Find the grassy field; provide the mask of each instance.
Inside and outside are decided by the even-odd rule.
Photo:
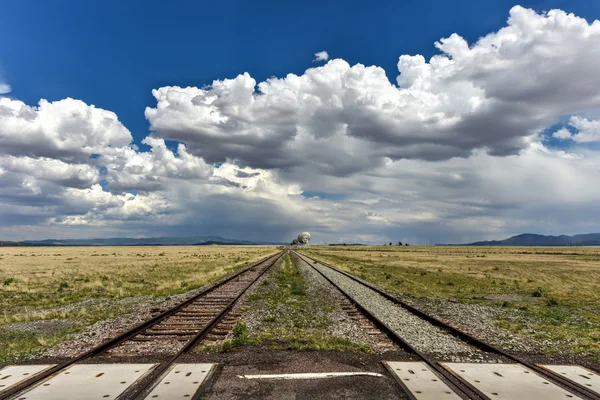
[[[435,298],[450,299],[466,303],[480,303],[497,307],[517,308],[524,311],[529,317],[527,324],[501,319],[496,321],[498,326],[515,332],[534,331],[537,338],[572,343],[570,352],[600,355],[600,247],[562,247],[556,248],[508,247],[469,247],[365,246],[349,247],[310,246],[301,250],[306,254],[331,264],[377,284],[393,292],[416,299],[423,298]],[[551,354],[555,349],[550,346],[545,351]]]
[[[183,293],[215,281],[247,264],[258,260],[277,251],[276,247],[260,246],[171,246],[161,247],[0,247],[0,363],[5,363],[55,344],[93,323],[130,311],[139,301]]]

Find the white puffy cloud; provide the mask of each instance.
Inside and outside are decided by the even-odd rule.
[[[339,176],[382,164],[386,158],[438,160],[469,156],[475,150],[482,149],[494,155],[516,154],[528,146],[533,136],[566,114],[577,114],[600,106],[600,76],[596,71],[600,61],[600,22],[589,23],[583,19],[556,9],[542,15],[518,6],[511,9],[507,26],[482,38],[471,45],[456,33],[435,43],[442,53],[427,60],[420,55],[399,57],[397,87],[389,82],[383,69],[375,66],[351,65],[337,58],[323,66],[309,69],[301,76],[292,74],[258,83],[247,73],[232,79],[218,80],[206,88],[163,87],[152,92],[158,103],[156,108],[146,108],[146,116],[157,136],[185,142],[192,153],[214,163],[229,158],[255,168],[291,168],[303,165],[308,156],[312,162],[324,165],[320,172]],[[352,158],[359,168],[348,166],[347,158]],[[335,151],[340,157],[330,157]]]
[[[160,193],[139,194],[135,195],[130,193],[114,194],[104,191],[100,185],[95,185],[89,188],[81,190],[72,189],[68,189],[64,195],[67,202],[80,207],[82,204],[87,205],[86,209],[89,210],[83,216],[79,215],[70,215],[65,218],[66,222],[78,219],[85,221],[97,223],[104,223],[108,220],[116,220],[120,221],[134,219],[142,219],[165,213],[170,207],[169,201]]]
[[[0,168],[6,171],[22,175],[55,183],[67,187],[83,188],[88,187],[99,182],[100,176],[97,168],[86,164],[69,164],[57,159],[7,156],[0,156]]]
[[[552,137],[559,139],[565,140],[566,139],[571,139],[572,135],[570,131],[568,129],[564,128],[560,128],[559,130],[555,131],[552,135]]]
[[[20,101],[7,98],[0,98],[0,154],[9,154],[15,156],[44,157],[54,158],[69,162],[82,162],[94,154],[104,154],[112,152],[114,148],[128,146],[132,140],[131,134],[119,121],[115,113],[88,105],[81,101],[69,98],[53,102],[41,99],[38,107],[31,107]]]
[[[556,138],[565,140],[569,139],[579,143],[600,142],[600,120],[591,120],[577,116],[572,116],[570,119],[568,124],[576,130],[576,133],[571,133],[568,129],[562,128],[551,135]]]
[[[150,152],[139,152],[133,147],[125,147],[103,156],[98,159],[98,163],[107,167],[107,181],[111,190],[147,190],[151,191],[162,189],[175,179],[194,181],[206,180],[211,176],[213,167],[205,163],[203,159],[191,155],[187,152],[186,146],[179,142],[176,153],[168,149],[163,139],[154,138],[149,136],[141,142],[151,147]]]
[[[321,51],[314,54],[315,56],[315,62],[326,61],[329,59],[329,54],[326,52],[328,51]]]
[[[11,86],[5,83],[0,82],[0,95],[10,93],[11,91]]]

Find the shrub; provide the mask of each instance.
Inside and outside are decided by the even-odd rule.
[[[532,293],[532,297],[542,297],[544,293],[544,289],[541,287],[537,287]]]
[[[547,306],[557,306],[559,304],[557,300],[553,298],[549,299],[548,299],[546,303]]]
[[[236,346],[240,346],[246,344],[249,340],[249,335],[247,326],[243,321],[238,321],[233,328],[232,333],[233,337],[232,340],[232,344]]]
[[[304,286],[301,282],[293,281],[291,285],[291,294],[296,295],[303,296],[306,294]]]
[[[266,322],[275,322],[276,320],[276,316],[274,315],[267,315],[263,317],[263,321]]]
[[[232,341],[230,340],[225,340],[222,344],[222,351],[226,352],[229,351],[235,347]]]

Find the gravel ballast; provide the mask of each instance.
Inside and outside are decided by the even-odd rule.
[[[495,325],[495,321],[501,318],[507,320],[523,323],[535,322],[532,317],[528,316],[521,310],[499,308],[485,305],[462,303],[439,299],[430,298],[426,299],[413,299],[401,298],[406,302],[435,317],[449,323],[458,328],[486,341],[491,344],[506,350],[519,353],[540,353],[541,349],[551,348],[561,353],[568,353],[566,349],[569,343],[565,340],[561,341],[553,341],[537,338],[532,327],[524,330],[527,335],[519,334],[502,329]]]
[[[318,263],[314,263],[313,266],[351,295],[360,305],[384,322],[396,333],[417,350],[426,354],[434,354],[450,361],[482,361],[491,362],[498,361],[498,356],[486,353],[463,342],[436,326],[412,314],[386,299],[373,290],[356,282],[342,274]]]
[[[344,296],[335,288],[321,275],[307,264],[302,259],[298,258],[298,267],[308,287],[307,294],[312,297],[321,297],[327,299],[333,306],[327,317],[332,323],[328,329],[328,335],[346,338],[357,343],[363,343],[368,345],[375,351],[379,351],[376,345],[382,341],[388,342],[387,338],[376,338],[370,335],[353,321],[339,305],[346,301]],[[389,342],[390,348],[393,348],[393,344]],[[369,324],[365,317],[364,323]]]

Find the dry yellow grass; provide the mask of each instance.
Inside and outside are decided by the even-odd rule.
[[[149,296],[164,296],[182,293],[215,281],[239,268],[276,252],[275,246],[162,246],[154,247],[0,247],[0,336],[13,349],[8,352],[6,346],[0,349],[0,362],[51,345],[90,324],[128,311],[125,300],[132,297]],[[14,323],[32,323],[50,320],[66,320],[72,323],[59,329],[30,329]]]
[[[416,298],[450,298],[465,302],[478,302],[500,307],[514,307],[525,311],[538,321],[536,329],[540,338],[553,339],[577,339],[573,351],[600,354],[600,247],[476,247],[360,246],[352,247],[308,246],[303,252],[369,280],[391,291]],[[498,320],[500,326],[517,331],[524,329],[520,324]]]

